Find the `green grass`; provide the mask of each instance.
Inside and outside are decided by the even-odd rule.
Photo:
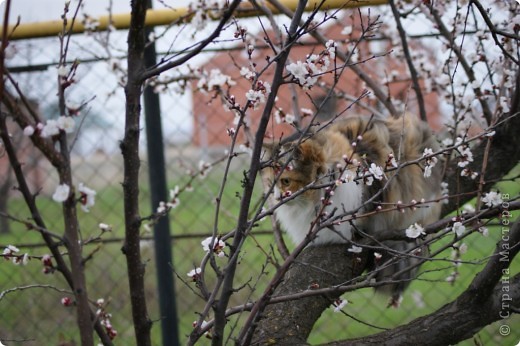
[[[421,267],[427,274],[412,284],[406,293],[402,306],[398,309],[386,308],[386,298],[375,294],[371,289],[360,290],[344,296],[351,302],[344,311],[367,323],[358,322],[342,314],[334,313],[331,308],[324,312],[309,340],[313,344],[344,338],[360,337],[378,332],[373,326],[391,328],[432,312],[457,297],[468,285],[484,264],[461,264],[459,279],[452,285],[444,280],[454,270],[450,262],[431,262]],[[74,321],[74,309],[62,307],[59,301],[64,294],[40,288],[10,294],[0,301],[0,335],[18,339],[35,338],[34,342],[24,342],[23,345],[57,344],[59,340],[77,340],[77,331]],[[126,270],[125,258],[120,250],[122,241],[104,243],[85,247],[86,255],[100,247],[86,266],[89,294],[92,299],[103,298],[110,301],[108,309],[113,315],[112,323],[119,332],[116,344],[134,344]],[[170,214],[172,234],[177,235],[196,233],[210,233],[215,215],[215,198],[219,185],[219,171],[214,171],[206,180],[197,180],[194,191],[182,194],[180,206]],[[258,297],[275,270],[272,266],[267,266],[265,276],[260,270],[273,243],[272,236],[257,236],[246,241],[237,271],[235,286],[248,285],[233,297],[231,305],[236,305]],[[98,191],[96,206],[87,214],[78,210],[83,238],[98,235],[98,222],[112,224],[115,228],[105,239],[124,237],[122,212],[123,208],[121,187],[115,184]],[[6,262],[0,264],[0,291],[17,286],[38,283],[67,288],[58,274],[43,275],[41,263],[32,260],[26,267],[18,267]],[[195,284],[176,279],[176,294],[182,344],[205,303],[192,292]],[[173,240],[174,267],[180,278],[187,279],[186,273],[199,263],[203,256],[199,238]],[[223,211],[219,217],[218,231],[223,234],[232,229],[236,222],[241,173],[237,172],[230,181],[228,190],[222,201]],[[143,242],[142,255],[146,263],[146,292],[150,318],[156,322],[160,319],[156,289],[154,250],[151,242]],[[477,261],[491,254],[500,236],[498,227],[493,227],[488,238],[475,234],[464,240],[469,250],[461,257],[465,261]],[[58,234],[62,233],[61,205],[42,195],[37,201],[49,229]],[[0,245],[41,243],[40,235],[14,223],[11,234],[0,236]],[[520,332],[513,328],[510,338],[503,338],[497,333],[498,325],[494,324],[479,332],[477,337],[484,344],[514,344],[520,336]],[[9,202],[10,213],[25,220],[29,215],[21,199],[14,198]],[[142,216],[149,214],[147,183],[143,183],[141,194]],[[500,190],[514,195],[520,192],[516,183],[508,182],[499,185]],[[152,329],[153,345],[160,344],[160,332],[158,322]],[[32,254],[39,255],[49,252],[44,248],[20,248]],[[412,296],[420,291],[426,307],[418,306]],[[520,261],[511,265],[511,273],[520,272]],[[507,323],[512,326],[520,322],[516,315]],[[438,255],[438,258],[449,258],[451,250]],[[271,228],[267,220],[258,227],[264,229]],[[451,239],[447,237],[434,246],[438,247]],[[468,340],[460,345],[471,345],[474,341]],[[219,258],[217,263],[222,266],[226,260]],[[231,317],[230,329],[237,317]],[[440,263],[445,269],[437,270]],[[205,339],[200,344],[210,344]],[[243,322],[243,315],[236,328]]]

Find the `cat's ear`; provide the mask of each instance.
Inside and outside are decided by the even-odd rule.
[[[324,163],[324,157],[322,145],[315,141],[311,139],[306,141],[299,145],[299,146],[295,152],[295,159],[305,162],[310,162],[320,164],[320,165]]]

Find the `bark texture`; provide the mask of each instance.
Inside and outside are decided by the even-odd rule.
[[[367,256],[349,253],[345,245],[336,244],[327,246],[315,247],[307,247],[292,265],[285,276],[283,281],[273,295],[273,298],[314,289],[336,286],[346,282],[360,275],[365,266],[364,260]],[[256,333],[252,344],[257,345],[294,345],[305,344],[313,326],[322,313],[326,309],[342,294],[338,291],[325,295],[314,296],[270,305],[266,308],[258,324]]]

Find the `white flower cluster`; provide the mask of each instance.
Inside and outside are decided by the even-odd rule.
[[[201,179],[202,179],[206,178],[208,173],[211,169],[212,168],[211,164],[208,163],[202,160],[200,160],[198,165],[199,177]]]
[[[216,17],[226,8],[228,0],[215,0],[211,1],[203,0],[195,0],[190,3],[189,8],[190,12],[194,13],[192,18],[191,23],[194,27],[194,33],[203,30],[212,19],[212,17]]]
[[[259,105],[265,103],[267,98],[271,91],[271,86],[268,82],[258,81],[253,85],[253,88],[246,92],[246,99],[250,102],[250,106],[255,110],[258,109]]]
[[[426,157],[425,162],[424,173],[424,177],[426,178],[430,177],[432,172],[432,168],[435,166],[438,161],[437,157],[433,156],[429,156],[434,154],[433,150],[430,148],[425,148],[423,153],[423,157]]]
[[[90,207],[94,206],[95,202],[96,191],[86,186],[81,182],[78,186],[78,190],[80,194],[79,202],[80,202],[82,210],[86,212],[90,212]],[[51,198],[58,203],[61,203],[67,200],[70,194],[70,186],[66,184],[59,184]]]
[[[218,69],[211,69],[208,75],[205,71],[201,71],[199,80],[197,84],[197,88],[203,92],[208,92],[221,90],[222,87],[227,86],[232,86],[236,84],[230,76],[224,74]]]
[[[173,189],[170,189],[169,194],[170,198],[168,202],[164,202],[164,201],[159,202],[159,205],[156,210],[157,213],[162,214],[167,212],[172,209],[174,209],[179,206],[180,202],[179,196],[180,192],[179,186],[176,185]]]
[[[164,201],[159,202],[159,205],[157,209],[156,208],[157,213],[162,214],[172,209],[174,209],[179,206],[180,202],[179,198],[180,190],[178,186],[177,185],[173,188],[175,189],[170,189],[169,193],[170,197],[169,201],[165,203]]]
[[[290,124],[294,124],[296,118],[294,115],[286,113],[280,108],[279,108],[275,111],[274,116],[275,122],[278,124],[285,123]]]
[[[26,252],[24,255],[19,255],[18,253],[20,250],[16,247],[12,245],[9,245],[3,250],[2,257],[7,260],[11,260],[12,263],[18,265],[20,264],[25,265],[29,262],[29,256]]]
[[[240,75],[251,81],[255,81],[254,80],[256,76],[256,73],[248,68],[249,67],[242,67],[240,71]]]
[[[460,155],[459,158],[458,166],[462,168],[466,167],[470,162],[473,162],[473,155],[470,149],[467,145],[463,145],[459,150]]]
[[[457,137],[454,142],[451,138],[447,138],[442,141],[442,145],[447,148],[448,147],[454,146],[459,154],[457,166],[462,168],[460,175],[464,177],[468,177],[474,180],[478,177],[479,173],[474,171],[467,167],[470,163],[474,161],[473,155],[471,150],[467,143],[466,145],[461,137]],[[494,131],[491,131],[483,135],[491,137],[494,135]]]
[[[43,138],[51,137],[59,134],[61,130],[67,133],[73,133],[75,126],[75,121],[72,117],[66,116],[61,116],[57,119],[48,119],[45,125],[40,123],[36,124],[36,129],[31,125],[26,126],[23,131],[24,135],[31,136],[38,131]]]
[[[289,64],[286,67],[287,71],[293,76],[304,89],[310,89],[317,81],[320,76],[328,71],[331,63],[335,58],[336,43],[330,39],[326,44],[326,49],[319,54],[313,54],[308,56],[305,62],[299,61],[295,63]]]

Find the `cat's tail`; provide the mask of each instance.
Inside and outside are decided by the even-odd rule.
[[[417,242],[395,241],[387,241],[383,242],[385,249],[376,252],[372,257],[374,262],[368,270],[377,270],[376,281],[382,283],[388,282],[389,283],[376,287],[376,292],[390,296],[388,307],[399,307],[402,300],[403,293],[412,281],[416,278],[421,259],[427,257],[429,252],[428,247],[423,244],[421,240],[417,240]]]

